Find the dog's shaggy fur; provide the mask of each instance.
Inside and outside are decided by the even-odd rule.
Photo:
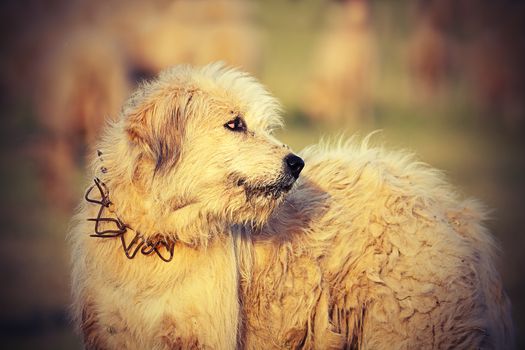
[[[165,263],[154,254],[127,260],[118,239],[92,238],[94,224],[85,219],[96,216],[97,206],[83,202],[70,237],[72,243],[74,315],[88,349],[160,349],[201,348],[224,349],[300,348],[309,349],[348,348],[376,349],[405,348],[507,348],[512,346],[512,328],[508,301],[494,265],[494,243],[482,223],[483,213],[475,202],[460,200],[437,172],[405,155],[350,142],[335,147],[315,146],[302,152],[306,165],[294,188],[288,193],[291,181],[283,160],[291,151],[271,136],[271,129],[280,124],[278,103],[261,85],[245,74],[215,64],[199,68],[180,66],[162,73],[157,80],[143,85],[129,100],[116,123],[109,125],[98,146],[100,156],[94,156],[91,176],[98,176],[110,189],[110,213],[147,238],[159,234],[176,241],[173,261]],[[238,116],[247,127],[230,130]]]

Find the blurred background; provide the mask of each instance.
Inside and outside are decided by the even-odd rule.
[[[69,283],[69,259],[65,237],[73,208],[82,195],[84,159],[106,118],[115,118],[124,99],[139,81],[155,76],[160,69],[179,63],[204,64],[218,59],[247,71],[259,78],[284,104],[286,128],[276,135],[297,150],[315,142],[324,135],[364,135],[379,128],[384,131],[373,138],[388,147],[413,151],[424,161],[443,170],[463,195],[480,198],[493,212],[489,225],[502,248],[500,264],[504,282],[513,304],[519,347],[525,349],[525,253],[525,68],[525,4],[520,1],[507,0],[345,1],[321,0],[162,0],[146,1],[102,0],[3,0],[0,6],[1,47],[0,64],[0,151],[1,167],[0,184],[0,342],[5,349],[77,349],[81,344],[68,323]]]

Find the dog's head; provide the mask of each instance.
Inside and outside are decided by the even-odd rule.
[[[118,176],[128,176],[145,203],[158,215],[176,215],[180,209],[190,206],[199,211],[199,217],[221,218],[231,223],[264,223],[296,181],[304,165],[302,159],[293,154],[286,145],[279,142],[271,136],[272,129],[280,125],[279,104],[260,84],[246,74],[215,64],[198,69],[187,66],[179,66],[161,73],[157,80],[144,84],[130,99],[123,109],[119,127],[125,136],[120,145],[122,162],[129,163],[128,170]]]

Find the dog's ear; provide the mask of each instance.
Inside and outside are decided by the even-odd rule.
[[[177,93],[175,96],[171,94],[153,98],[140,104],[128,115],[126,123],[126,131],[131,142],[142,148],[145,154],[151,157],[155,164],[155,173],[173,167],[177,162],[180,156],[185,123],[188,116],[190,104],[192,98],[192,94],[181,94]]]
[[[152,115],[154,108],[153,103],[142,103],[131,111],[126,117],[127,118],[125,130],[131,142],[138,145],[144,147],[147,151],[151,151],[150,146],[150,142],[151,134],[148,130],[151,128],[148,125],[150,120],[153,118]]]

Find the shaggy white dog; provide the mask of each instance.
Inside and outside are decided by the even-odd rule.
[[[501,349],[513,346],[509,304],[494,264],[494,244],[483,224],[483,212],[474,201],[461,201],[437,172],[407,156],[351,142],[331,148],[318,145],[301,152],[304,162],[271,136],[271,129],[280,123],[278,104],[259,83],[247,75],[216,64],[198,68],[179,66],[162,73],[157,80],[143,85],[124,106],[119,121],[107,126],[93,161],[93,179],[70,236],[72,242],[74,315],[88,349],[179,349],[196,348],[219,349],[329,349],[352,348],[367,349],[486,348]]]

